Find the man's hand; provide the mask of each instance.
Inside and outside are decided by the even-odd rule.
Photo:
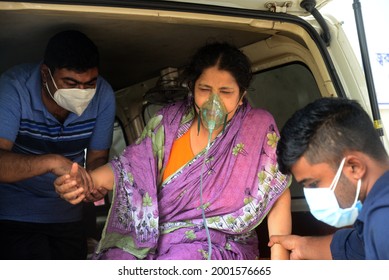
[[[91,189],[93,189],[93,182],[91,178],[85,169],[81,168],[77,163],[73,163],[70,170],[69,174],[65,174],[57,178],[54,182],[55,189],[58,194],[64,199],[72,204],[77,204],[84,200],[87,195],[89,195]]]
[[[54,166],[51,171],[54,175],[61,176],[66,174],[70,174],[72,178],[76,180],[78,185],[78,187],[82,187],[86,193],[86,194],[90,192],[93,188],[93,183],[91,178],[87,171],[83,168],[79,166],[73,166],[77,163],[72,163],[71,161],[64,157],[58,155],[54,155],[56,158]]]
[[[304,259],[313,260],[331,260],[332,256],[330,248],[330,243],[331,245],[333,235],[317,236],[309,236],[287,235],[275,235],[271,236],[268,245],[270,247],[276,244],[280,244],[282,246],[286,249],[290,251],[290,260],[300,260]]]
[[[270,237],[270,242],[269,240],[268,246],[271,247],[276,244],[278,244],[285,248],[285,249],[290,251],[290,259],[293,260],[300,260],[304,259],[301,250],[304,250],[303,249],[305,245],[304,237],[295,235],[274,235]]]

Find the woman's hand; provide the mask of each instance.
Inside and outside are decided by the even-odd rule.
[[[105,196],[108,192],[108,190],[104,189],[98,189],[94,188],[89,192],[85,194],[85,197],[84,202],[94,202],[99,200],[105,197]]]

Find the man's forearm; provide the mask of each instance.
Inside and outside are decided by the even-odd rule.
[[[87,152],[86,161],[86,169],[89,171],[93,170],[107,163],[108,161],[109,154],[109,150],[92,150]]]
[[[58,174],[62,173],[61,169],[61,165],[65,165],[63,169],[63,174],[68,169],[68,165],[64,163],[67,161],[60,156],[55,154],[39,155],[26,155],[18,154],[8,151],[4,150],[0,150],[0,182],[9,183],[15,182],[41,175],[49,172],[53,172]]]
[[[306,240],[304,248],[301,248],[301,253],[303,254],[304,258],[304,259],[313,260],[331,260],[332,258],[331,249],[330,251],[330,246],[332,239],[332,235],[329,235],[325,236],[308,236],[304,237]]]

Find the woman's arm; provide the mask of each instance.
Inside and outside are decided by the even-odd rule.
[[[284,192],[278,199],[273,206],[268,215],[268,228],[269,236],[276,235],[286,235],[291,234],[292,223],[291,218],[291,197],[289,188],[284,191]],[[271,247],[271,259],[289,259],[289,251],[284,248],[279,244],[276,244]]]
[[[106,164],[90,172],[91,178],[92,176],[93,184],[95,189],[105,189],[109,191],[113,189],[114,183],[114,174],[112,169],[110,165]]]

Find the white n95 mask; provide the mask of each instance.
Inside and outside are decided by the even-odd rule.
[[[50,91],[46,81],[46,87],[50,95],[57,104],[63,108],[80,116],[84,111],[87,107],[94,96],[97,88],[83,89],[74,88],[64,89],[58,89],[58,88],[52,76],[50,69],[49,68],[49,73],[55,87],[56,91],[53,95]]]
[[[340,207],[334,192],[340,178],[344,164],[346,158],[344,158],[341,163],[332,183],[329,188],[308,188],[304,187],[304,194],[310,209],[310,211],[315,218],[325,223],[335,227],[341,227],[348,226],[353,224],[357,218],[362,207],[362,205],[358,198],[360,191],[361,185],[361,181],[359,178],[357,185],[356,196],[354,201],[352,205],[348,208],[342,208]]]

